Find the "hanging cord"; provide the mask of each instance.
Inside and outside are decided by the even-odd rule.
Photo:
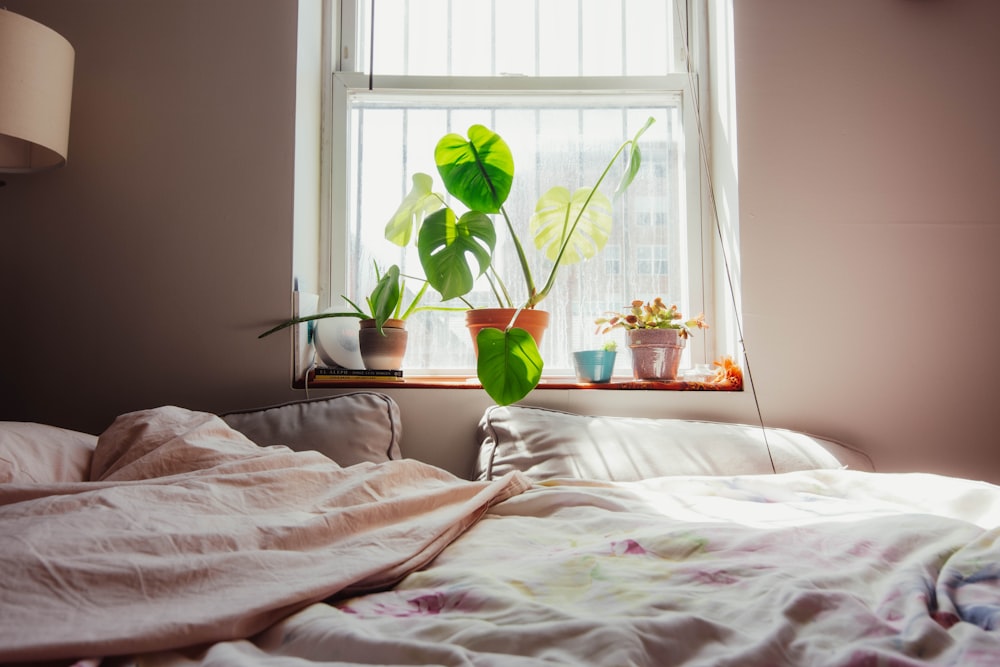
[[[683,56],[694,108],[701,160],[705,173],[714,224],[719,240],[728,287],[732,303],[734,319],[739,343],[743,354],[746,378],[749,383],[759,424],[773,473],[777,474],[776,468],[761,410],[760,404],[750,366],[750,361],[744,336],[740,313],[737,304],[736,291],[726,246],[726,242],[721,225],[713,176],[712,171],[709,167],[709,158],[700,102],[700,92],[691,57],[690,26],[691,17],[689,3],[685,2],[687,17],[681,17],[680,2],[675,0],[674,5],[678,25],[682,28],[683,48]]]
[[[370,42],[369,46],[370,50],[369,63],[369,91],[373,90],[374,57],[375,19],[375,0],[371,0],[370,7]]]

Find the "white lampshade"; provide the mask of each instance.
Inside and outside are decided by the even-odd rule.
[[[62,36],[45,26],[15,13],[0,9],[0,173],[22,173],[63,166],[67,156],[74,61],[74,49]]]

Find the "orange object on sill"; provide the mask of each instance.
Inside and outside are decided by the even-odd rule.
[[[710,382],[723,384],[724,383],[732,385],[734,390],[742,390],[743,386],[743,373],[741,368],[728,354],[713,362],[718,367],[715,376]]]

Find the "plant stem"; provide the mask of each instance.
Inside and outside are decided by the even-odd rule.
[[[523,248],[505,209],[502,205],[500,211],[507,225],[509,233],[515,248],[525,281],[528,293],[528,301],[526,304],[529,308],[538,302],[535,300],[536,290],[533,278],[528,261]],[[511,302],[509,294],[507,294],[507,301]]]
[[[491,264],[488,271],[485,275],[489,284],[500,307],[513,307],[513,303],[506,286],[500,275]]]

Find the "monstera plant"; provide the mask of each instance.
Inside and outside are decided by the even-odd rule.
[[[572,192],[563,186],[552,187],[539,198],[527,227],[534,244],[550,261],[547,275],[542,283],[535,281],[518,228],[504,207],[514,183],[514,161],[510,148],[500,135],[483,125],[472,125],[465,136],[449,132],[438,141],[433,155],[446,191],[468,209],[460,214],[448,205],[443,194],[435,193],[432,176],[420,172],[412,176],[412,188],[386,226],[385,238],[402,247],[414,242],[428,283],[446,299],[466,297],[481,276],[487,280],[500,308],[513,310],[504,326],[482,328],[475,337],[478,351],[477,375],[484,388],[496,402],[503,405],[515,402],[527,395],[540,381],[543,363],[534,338],[516,323],[524,310],[534,310],[553,289],[560,265],[583,261],[601,252],[610,235],[612,203],[599,189],[621,157],[626,163],[613,197],[621,193],[633,182],[642,162],[637,140],[654,121],[651,117],[634,135],[617,149],[594,184]],[[515,297],[493,262],[498,235],[493,216],[499,214],[516,254],[523,284]]]

